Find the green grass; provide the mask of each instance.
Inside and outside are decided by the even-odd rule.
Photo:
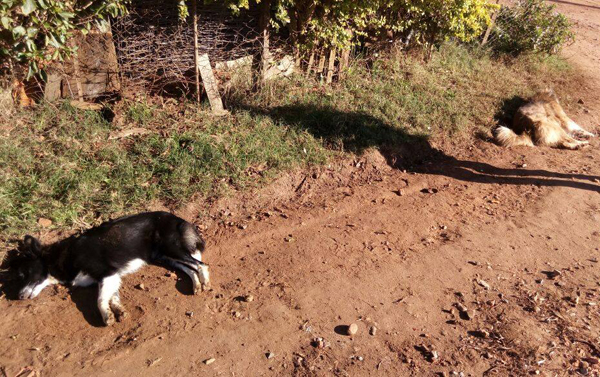
[[[115,106],[116,119],[111,124],[98,113],[74,109],[66,103],[55,105],[42,105],[33,111],[23,111],[7,116],[0,128],[0,239],[6,239],[36,231],[36,220],[41,217],[50,218],[56,227],[86,227],[117,215],[145,209],[158,200],[173,208],[199,198],[214,198],[265,184],[283,171],[324,163],[340,154],[359,153],[368,148],[393,148],[403,143],[417,143],[429,138],[470,138],[475,131],[488,130],[494,123],[494,117],[506,101],[516,96],[526,96],[550,84],[565,80],[570,71],[565,62],[553,57],[523,56],[516,59],[498,60],[483,51],[447,44],[426,63],[418,56],[391,54],[369,64],[360,60],[355,63],[345,80],[330,87],[299,77],[281,80],[270,84],[257,94],[249,92],[242,82],[226,99],[233,115],[226,117],[213,117],[193,104],[182,103],[159,106],[156,101],[123,101]],[[143,127],[153,131],[149,134],[114,140],[108,136],[120,128]]]

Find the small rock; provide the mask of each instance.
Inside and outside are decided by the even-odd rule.
[[[358,326],[356,323],[352,323],[352,324],[348,326],[347,331],[347,335],[351,336],[356,334],[358,331]]]
[[[377,327],[373,326],[372,326],[369,331],[369,333],[371,336],[375,336],[377,331]]]
[[[470,334],[476,337],[483,338],[488,338],[490,334],[489,333],[487,330],[474,330],[476,331],[471,331]]]
[[[600,363],[600,360],[598,358],[592,357],[585,357],[587,358],[583,358],[583,360],[591,365],[596,365]]]
[[[587,362],[583,361],[581,361],[579,365],[579,367],[577,371],[579,374],[584,375],[584,376],[589,374],[589,365]]]
[[[216,361],[215,358],[210,358],[203,361],[203,363],[207,365],[209,365],[215,362]]]
[[[358,356],[357,359],[358,361],[362,361],[365,359],[361,356]]]
[[[273,359],[275,357],[274,353],[270,352],[267,352],[265,355],[267,359]]]
[[[583,99],[579,99],[578,102],[578,104],[582,104],[583,105],[585,103]]]
[[[194,313],[193,311],[189,311],[185,313],[186,315],[187,316],[191,318],[193,317]]]
[[[135,288],[140,290],[144,290],[146,289],[144,284],[142,283],[141,283],[137,285],[136,284]]]
[[[237,311],[236,310],[233,314],[235,318],[239,318],[241,317],[241,313]]]
[[[50,227],[53,223],[50,219],[44,218],[39,218],[38,221],[38,225],[44,228],[46,228]]]
[[[252,295],[248,295],[246,296],[242,299],[246,302],[251,302],[255,299],[254,298]]]
[[[465,318],[468,320],[472,320],[475,316],[475,311],[473,310],[466,310],[468,311],[464,312]]]
[[[324,348],[325,346],[325,342],[323,338],[320,337],[318,338],[313,339],[312,344],[315,348]]]
[[[170,277],[177,276],[175,274],[171,272],[168,272],[163,276],[167,277],[172,278]]]
[[[468,310],[466,306],[465,306],[461,303],[456,303],[455,305],[457,309],[461,312],[466,312]]]
[[[552,270],[554,271],[543,271],[544,274],[550,279],[554,279],[562,274],[561,273],[561,272],[557,270]]]
[[[490,285],[485,281],[481,279],[479,279],[478,281],[477,279],[477,283],[485,289],[488,290],[490,289]]]

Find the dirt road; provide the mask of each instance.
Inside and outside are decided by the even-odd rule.
[[[0,300],[0,366],[6,376],[39,372],[43,375],[179,375],[188,374],[242,376],[279,375],[417,376],[440,375],[598,375],[600,352],[600,165],[599,141],[594,140],[590,148],[573,152],[539,148],[504,149],[484,141],[474,141],[471,147],[458,151],[436,145],[413,162],[393,167],[377,152],[305,175],[290,176],[245,200],[234,201],[206,231],[208,242],[207,260],[212,268],[213,290],[193,297],[188,279],[151,266],[124,281],[122,300],[131,313],[129,320],[109,328],[101,327],[95,305],[95,288],[68,291],[59,287],[45,290],[35,301]],[[556,1],[560,9],[575,21],[579,41],[564,52],[589,78],[579,94],[583,104],[566,110],[586,129],[600,131],[600,6],[589,0]],[[358,333],[347,337],[344,326],[357,323]],[[181,215],[191,218],[198,209],[191,208]],[[142,281],[146,289],[133,288]]]

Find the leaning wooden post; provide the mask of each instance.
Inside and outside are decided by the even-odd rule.
[[[208,54],[203,54],[198,58],[199,64],[199,70],[213,113],[217,115],[223,115],[228,113],[224,109],[221,97],[219,92],[218,85],[213,72],[210,62]]]
[[[197,0],[193,0],[192,3],[193,32],[194,34],[194,59],[195,75],[196,97],[196,101],[200,104],[201,94],[200,77],[199,58],[199,54],[198,49],[199,51],[198,36],[198,25],[197,4]]]

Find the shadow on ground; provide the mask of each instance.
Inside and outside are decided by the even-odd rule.
[[[368,114],[357,112],[344,112],[328,107],[319,107],[299,105],[277,107],[265,109],[239,104],[235,109],[239,111],[248,111],[254,115],[268,116],[276,123],[289,125],[307,131],[333,149],[353,152],[359,154],[371,147],[378,148],[390,166],[416,173],[440,175],[463,181],[485,184],[530,185],[557,187],[565,187],[600,192],[600,185],[596,184],[600,177],[581,174],[569,174],[544,170],[507,169],[480,162],[461,160],[448,155],[430,145],[426,136],[410,134],[406,131],[392,126]],[[505,101],[496,116],[497,122],[509,122],[516,110],[525,100],[520,97],[514,97]],[[569,150],[564,153],[577,153]],[[594,183],[580,182],[582,180]]]

